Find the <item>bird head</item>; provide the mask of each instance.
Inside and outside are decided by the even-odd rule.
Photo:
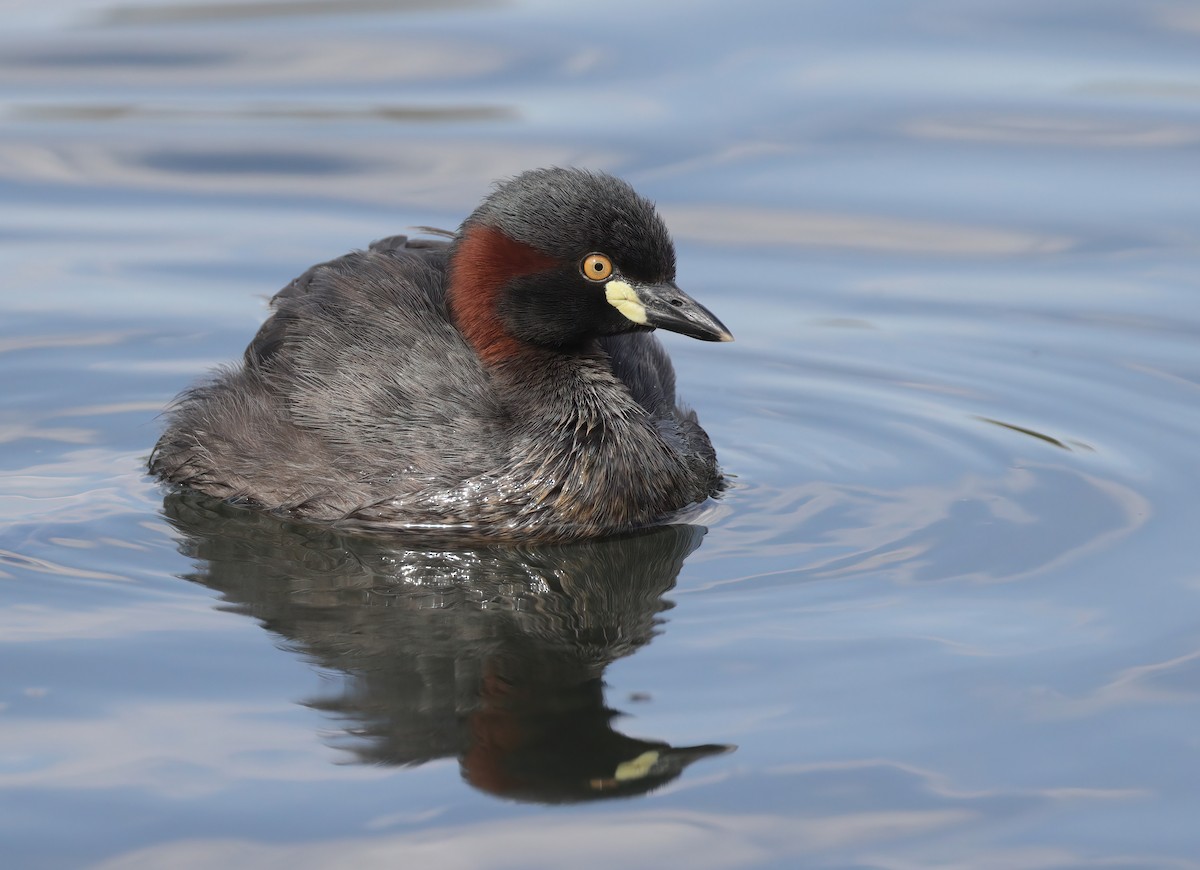
[[[531,170],[499,185],[461,226],[451,251],[449,300],[456,323],[486,361],[498,361],[528,345],[570,352],[598,337],[661,328],[704,340],[729,341],[733,337],[714,315],[675,285],[675,249],[656,207],[623,181],[606,174],[566,168]]]

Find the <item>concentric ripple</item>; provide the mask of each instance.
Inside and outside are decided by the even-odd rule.
[[[763,307],[775,306],[775,316],[755,318],[727,366],[710,367],[697,403],[735,484],[712,521],[719,530],[699,559],[754,559],[747,581],[774,583],[872,573],[908,583],[956,579],[993,582],[1023,578],[1139,530],[1186,477],[1194,476],[1189,459],[1200,423],[1194,378],[1172,366],[1195,344],[1195,324],[1122,318],[1119,310],[1130,301],[1117,293],[1094,300],[1094,309],[1068,314],[1039,303],[1003,309],[969,300],[932,305],[926,298],[894,292],[873,318],[857,318],[862,294],[778,292]],[[700,362],[699,352],[683,346],[675,351],[683,371]],[[681,389],[696,395],[685,374]]]

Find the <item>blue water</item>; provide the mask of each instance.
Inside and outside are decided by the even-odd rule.
[[[354,2],[67,2],[6,8],[0,44],[0,846],[4,867],[865,868],[1200,868],[1200,576],[1195,559],[1200,487],[1200,14],[1191,2],[970,0],[617,4]],[[683,394],[709,430],[734,487],[691,525],[578,547],[428,551],[352,541],[167,493],[142,473],[170,397],[211,367],[237,357],[265,314],[264,300],[311,264],[415,225],[455,226],[499,177],[553,163],[615,171],[657,201],[679,244],[679,283],[729,325],[738,341],[722,347],[667,335]]]

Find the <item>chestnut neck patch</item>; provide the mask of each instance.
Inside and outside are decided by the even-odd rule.
[[[484,362],[493,365],[521,354],[526,344],[511,334],[501,318],[499,307],[503,287],[518,276],[544,271],[558,265],[556,260],[526,244],[514,240],[496,228],[476,225],[467,229],[457,245],[449,269],[448,303],[454,322]]]

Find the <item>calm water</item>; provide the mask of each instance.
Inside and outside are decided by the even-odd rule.
[[[0,45],[0,847],[5,867],[864,868],[1200,868],[1200,503],[1200,13],[1192,1],[980,0],[606,4],[297,0],[261,3],[71,1],[6,5]],[[679,242],[680,283],[727,322],[739,341],[723,347],[667,336],[685,397],[698,409],[736,486],[695,524],[582,547],[419,552],[364,544],[166,494],[141,473],[164,404],[202,371],[238,355],[264,315],[264,299],[309,265],[417,224],[456,226],[497,177],[556,162],[614,170],[658,202]]]

